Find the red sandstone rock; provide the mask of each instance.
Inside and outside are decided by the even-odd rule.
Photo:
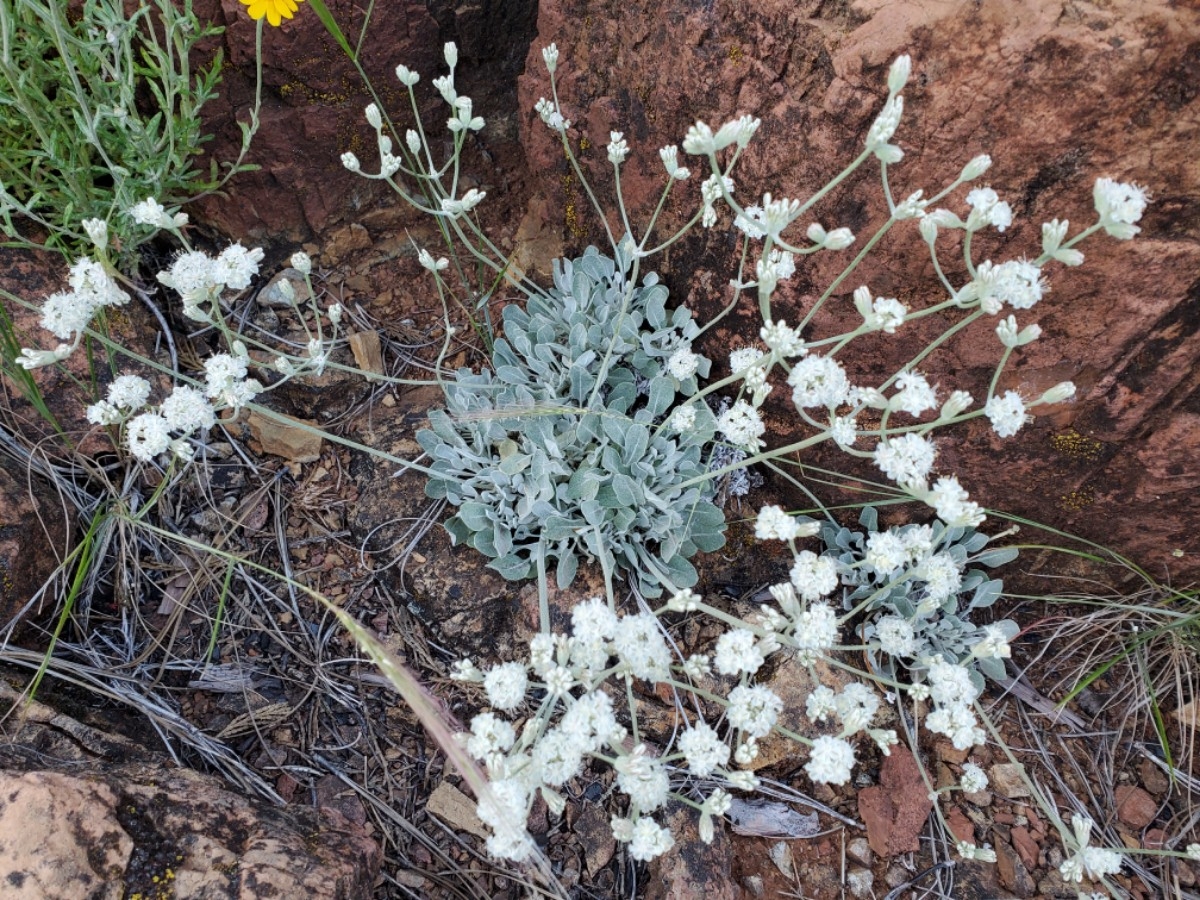
[[[717,827],[712,844],[705,844],[699,837],[697,812],[678,804],[671,804],[663,818],[663,823],[673,834],[675,843],[671,850],[651,862],[648,868],[648,879],[645,896],[650,900],[686,900],[702,896],[711,900],[732,900],[740,893],[731,879],[731,851],[730,838],[723,828]]]
[[[1032,871],[1037,867],[1039,855],[1039,846],[1030,833],[1024,826],[1015,826],[1011,832],[1011,840],[1014,848],[1020,856],[1022,862],[1027,869]]]
[[[1001,385],[1033,396],[1059,380],[1074,379],[1080,395],[1003,444],[982,423],[942,439],[941,468],[958,472],[983,502],[1097,539],[1174,578],[1200,572],[1193,504],[1200,431],[1196,426],[1200,322],[1200,171],[1193,162],[1200,125],[1200,11],[1162,0],[1067,8],[1032,1],[858,2],[847,7],[789,0],[702,5],[676,0],[544,0],[520,89],[520,121],[535,187],[563,207],[578,200],[556,140],[530,110],[549,84],[538,50],[553,40],[560,47],[559,94],[591,150],[582,154],[604,191],[610,183],[603,152],[609,129],[624,131],[633,151],[622,179],[635,218],[646,212],[662,183],[657,147],[678,142],[696,117],[717,124],[743,112],[762,117],[763,125],[739,169],[739,197],[762,192],[806,197],[855,155],[881,103],[886,66],[898,53],[912,53],[914,65],[899,142],[908,154],[892,175],[897,194],[947,183],[974,154],[989,151],[997,162],[985,180],[1013,203],[1018,222],[980,249],[998,259],[1037,253],[1041,222],[1059,216],[1079,226],[1092,219],[1091,188],[1097,175],[1138,181],[1155,199],[1134,242],[1095,241],[1083,269],[1049,271],[1053,293],[1022,321],[1039,321],[1046,336],[1018,353]],[[657,262],[673,292],[705,316],[726,302],[730,246],[716,232],[697,236]],[[934,285],[914,230],[884,242],[877,257],[841,289],[846,296],[859,283],[918,304]],[[967,333],[927,369],[943,388],[964,386],[979,396],[997,349],[989,327]],[[814,211],[820,221],[866,233],[882,219],[875,174],[849,180]],[[781,294],[780,307],[795,316],[838,270],[817,256]],[[728,329],[714,337],[723,347],[751,340],[757,324],[734,313]],[[902,361],[900,343],[884,346],[879,361],[893,367]],[[683,206],[668,213],[668,225],[678,222]],[[795,421],[781,402],[779,419]]]
[[[1152,796],[1140,787],[1129,785],[1120,785],[1115,788],[1116,809],[1119,820],[1132,829],[1139,830],[1149,825],[1156,817],[1159,804]]]
[[[767,190],[799,197],[817,188],[855,153],[881,102],[887,63],[902,51],[913,54],[914,67],[898,141],[908,154],[892,175],[898,192],[944,184],[974,153],[990,152],[997,162],[985,180],[1013,204],[1018,222],[1002,235],[989,235],[980,248],[997,259],[1037,252],[1039,223],[1057,215],[1080,225],[1091,219],[1090,186],[1097,175],[1136,180],[1154,196],[1137,241],[1092,241],[1083,269],[1050,271],[1053,293],[1022,320],[1038,320],[1046,336],[1018,352],[1001,386],[1032,395],[1067,377],[1079,384],[1081,394],[1002,444],[982,422],[942,439],[940,468],[957,471],[980,501],[1102,541],[1176,583],[1200,572],[1192,496],[1200,481],[1192,461],[1200,451],[1199,367],[1200,173],[1193,160],[1200,127],[1200,10],[1165,0],[1122,0],[1100,7],[989,0],[870,0],[832,6],[811,0],[697,4],[684,0],[550,0],[520,3],[495,5],[402,0],[372,21],[363,59],[390,109],[403,106],[391,69],[401,61],[422,71],[421,102],[437,122],[443,115],[428,83],[441,69],[440,42],[454,37],[461,49],[460,84],[489,122],[466,167],[514,226],[528,203],[527,239],[553,249],[560,235],[577,245],[599,236],[555,139],[531,112],[534,101],[550,92],[539,49],[553,40],[560,46],[559,93],[590,149],[581,152],[604,195],[611,179],[602,149],[611,129],[624,131],[633,151],[622,178],[635,218],[656,198],[662,178],[656,148],[679,140],[694,118],[718,123],[744,111],[762,117],[763,126],[739,170],[741,197]],[[371,184],[344,172],[336,158],[347,149],[371,158],[370,134],[360,112],[369,98],[309,8],[264,36],[264,125],[249,158],[264,169],[231,182],[231,199],[208,197],[192,214],[246,241],[297,241],[357,222],[378,242],[416,220]],[[220,160],[236,152],[234,113],[244,119],[252,98],[253,28],[237,0],[196,0],[197,12],[228,24],[222,96],[205,113],[218,138],[205,149]],[[724,303],[729,272],[726,240],[714,231],[684,242],[657,263],[674,295],[705,315]],[[862,283],[917,304],[932,289],[932,272],[913,232],[891,236],[843,293]],[[979,395],[998,349],[988,327],[965,334],[927,368],[943,389],[962,386]],[[814,212],[827,225],[848,225],[861,234],[882,218],[874,174],[848,180]],[[780,296],[792,316],[833,276],[836,260],[817,257]],[[714,338],[723,347],[751,340],[758,324],[735,314]],[[330,7],[348,34],[357,35],[365,7],[350,0],[331,0]],[[796,419],[783,401],[772,407],[777,431]],[[878,367],[903,361],[899,342],[884,346]],[[529,169],[531,191],[505,194]],[[678,224],[684,206],[671,204],[663,226]],[[855,471],[843,456],[816,459]]]
[[[65,518],[57,493],[36,474],[25,470],[11,460],[0,458],[0,628],[6,627],[14,616],[23,610],[69,552],[68,541],[72,524]],[[56,602],[57,597],[50,597],[30,610],[26,622]]]
[[[946,812],[946,822],[953,837],[958,841],[964,841],[975,845],[976,841],[974,826],[961,807],[955,805]]]
[[[917,763],[909,750],[897,746],[882,764],[879,785],[866,788],[858,793],[858,812],[866,827],[871,849],[880,856],[888,857],[917,850],[919,846],[919,835],[932,808],[932,803]]]
[[[216,900],[252,900],[263,897],[301,897],[316,900],[358,900],[369,895],[380,864],[380,850],[364,828],[332,808],[277,807],[230,789],[216,778],[181,768],[125,739],[98,731],[32,702],[0,750],[0,882],[5,885],[4,897],[20,900],[76,900],[84,896],[105,900],[137,895]],[[4,703],[11,702],[15,694],[5,687]]]
[[[996,865],[1000,883],[1019,897],[1023,898],[1035,896],[1036,886],[1021,858],[1011,846],[1003,841],[998,841],[995,848],[997,856]]]

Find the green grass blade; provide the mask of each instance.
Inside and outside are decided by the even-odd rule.
[[[72,612],[75,603],[81,593],[90,571],[93,560],[97,534],[109,515],[107,508],[103,506],[93,514],[87,531],[73,555],[76,557],[75,570],[71,583],[42,661],[29,687],[27,700],[31,703],[50,665],[56,644]]]
[[[357,61],[357,56],[340,27],[322,0],[309,0],[311,6],[326,29],[339,45],[348,58],[352,61]]]

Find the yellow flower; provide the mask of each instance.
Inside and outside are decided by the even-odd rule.
[[[248,7],[248,12],[252,19],[260,20],[265,16],[271,26],[279,26],[284,18],[291,19],[298,8],[298,3],[304,0],[239,0],[242,4]]]

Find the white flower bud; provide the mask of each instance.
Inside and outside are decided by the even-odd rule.
[[[378,132],[382,127],[382,120],[380,111],[375,103],[371,103],[365,109],[365,116],[369,124]]]
[[[433,84],[447,104],[453,105],[457,98],[457,94],[454,87],[453,77],[448,75],[433,79]]]
[[[938,227],[943,228],[964,228],[965,224],[959,216],[949,210],[943,208],[939,208],[928,214],[924,221],[928,220]]]
[[[694,155],[707,155],[716,151],[716,146],[711,128],[705,123],[698,120],[694,125],[690,127],[683,141],[683,148],[685,152]]]
[[[1017,339],[1017,325],[1015,316],[1009,315],[1008,317],[1000,321],[996,328],[996,332],[999,339],[1004,346],[1008,348],[1014,348],[1018,346]]]
[[[290,281],[285,278],[278,281],[278,289],[280,294],[290,303],[295,303],[295,291]]]
[[[870,320],[872,316],[872,295],[869,289],[865,284],[855,289],[853,296],[853,301],[858,312],[866,320]]]
[[[432,272],[436,272],[446,268],[449,264],[447,258],[440,258],[435,261],[431,254],[423,248],[418,251],[418,260],[420,265]]]
[[[823,246],[827,236],[827,232],[821,224],[817,223],[813,223],[807,228],[806,235],[812,243]]]
[[[406,143],[410,151],[415,155],[419,154],[420,148],[420,138],[418,133],[412,129],[408,129],[406,132]]]
[[[1062,249],[1061,244],[1065,237],[1069,226],[1069,221],[1055,219],[1050,222],[1044,223],[1042,227],[1042,242],[1043,252],[1050,257],[1069,266],[1077,266],[1083,263],[1084,258],[1082,253],[1073,249]]]
[[[456,218],[473,209],[486,197],[486,193],[473,188],[469,190],[459,199],[445,198],[441,200],[441,209],[452,218]]]
[[[910,195],[903,201],[897,205],[895,210],[894,215],[897,220],[901,220],[924,217],[924,207],[928,201],[922,199],[923,190],[918,190]]]
[[[312,265],[311,257],[305,252],[300,251],[293,254],[290,260],[291,266],[303,275],[308,275],[311,273]]]
[[[66,344],[59,344],[54,351],[42,351],[23,348],[20,357],[15,360],[17,365],[27,370],[38,368],[58,362],[70,355],[72,347]]]
[[[458,50],[454,42],[447,42],[444,46],[444,57],[447,64],[453,70],[458,63]]]
[[[419,80],[419,74],[403,65],[398,65],[395,71],[398,79],[406,86],[412,88]]]
[[[361,165],[355,154],[351,152],[346,152],[341,155],[341,161],[344,167],[350,171],[357,173],[361,171]]]
[[[1021,331],[1016,330],[1016,316],[1009,316],[996,326],[996,335],[1005,347],[1023,347],[1028,343],[1032,343],[1042,336],[1042,328],[1035,324],[1026,326]]]
[[[552,43],[542,50],[542,56],[547,69],[550,74],[554,74],[556,70],[559,53],[556,44]]]
[[[825,249],[837,251],[849,247],[854,241],[854,234],[849,228],[841,227],[827,233],[825,240]]]
[[[89,238],[96,247],[102,250],[106,247],[108,240],[108,230],[107,223],[103,220],[96,218],[90,218],[82,222],[83,227]]]
[[[931,215],[927,215],[919,220],[919,230],[921,235],[925,242],[931,246],[936,242],[938,227],[936,222]]]
[[[1056,404],[1075,397],[1076,391],[1076,387],[1073,382],[1066,381],[1061,383],[1046,391],[1042,396],[1038,402],[1042,404]]]
[[[946,420],[954,418],[971,406],[973,399],[969,393],[961,390],[955,390],[949,397],[943,405],[940,411],[940,418]]]
[[[907,54],[899,56],[892,64],[888,76],[888,89],[890,93],[895,94],[902,90],[908,81],[911,71],[911,57]]]
[[[610,142],[607,146],[607,155],[609,162],[616,166],[624,162],[629,152],[627,142],[624,140],[622,132],[614,131],[610,133]]]
[[[678,163],[677,159],[678,149],[676,145],[669,145],[660,148],[659,152],[660,158],[669,177],[674,177],[675,173],[678,169]]]
[[[992,163],[991,157],[986,154],[981,154],[972,159],[963,169],[960,175],[960,181],[971,181],[979,177],[989,169]]]
[[[333,303],[327,310],[327,315],[331,323],[335,325],[339,324],[343,315],[343,306],[339,303]]]
[[[1023,346],[1037,340],[1041,334],[1040,326],[1035,323],[1027,326],[1017,334],[1017,338],[1018,346]]]

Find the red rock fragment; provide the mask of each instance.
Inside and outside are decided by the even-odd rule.
[[[1166,832],[1162,829],[1158,828],[1148,829],[1143,838],[1142,845],[1145,849],[1158,850],[1164,848],[1167,838]]]
[[[1024,826],[1015,826],[1011,832],[1011,838],[1012,844],[1020,856],[1022,862],[1028,870],[1033,870],[1037,866],[1039,854],[1039,845]]]
[[[880,784],[861,790],[858,796],[858,813],[866,825],[868,840],[873,851],[881,857],[890,857],[917,850],[919,846],[918,837],[932,808],[932,803],[917,763],[909,751],[896,748],[885,760],[881,769]]]
[[[956,840],[976,844],[974,825],[959,806],[955,806],[946,813],[946,824]]]
[[[1153,822],[1157,815],[1158,804],[1151,795],[1140,787],[1129,785],[1122,785],[1115,788],[1116,809],[1119,821],[1132,829],[1141,830]]]

